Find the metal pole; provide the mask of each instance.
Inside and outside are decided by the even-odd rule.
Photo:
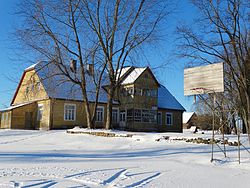
[[[224,134],[225,130],[224,128],[225,124],[223,121],[224,117],[223,119],[224,111],[224,103],[222,100],[222,126],[223,136],[222,134],[223,138],[223,142],[224,150],[224,155],[226,158],[226,153],[225,140],[225,132]]]
[[[238,127],[238,125],[236,129],[237,129],[238,145],[238,155],[239,165],[240,163],[240,131]]]
[[[212,130],[212,149],[211,158],[211,162],[213,162],[214,158],[214,140],[215,142],[214,137],[215,135],[214,134],[215,120],[215,93],[213,93],[213,107],[212,111],[213,115]]]

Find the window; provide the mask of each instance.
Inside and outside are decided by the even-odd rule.
[[[162,125],[162,112],[158,112],[157,115],[157,123],[160,125]]]
[[[127,112],[127,121],[132,121],[133,119],[133,109],[128,109]]]
[[[76,105],[74,104],[65,104],[64,107],[64,120],[67,121],[75,121],[76,117]]]
[[[152,123],[157,123],[157,111],[155,110],[150,110],[149,113],[149,121]]]
[[[142,118],[142,113],[140,109],[135,109],[134,112],[134,121],[139,122],[141,122]]]
[[[120,120],[121,122],[125,122],[126,120],[126,111],[125,110],[121,110],[120,113]]]
[[[37,121],[41,121],[42,120],[43,112],[43,105],[41,104],[38,105],[37,117]]]
[[[112,122],[114,123],[118,123],[118,119],[119,109],[117,108],[113,108],[112,111]]]
[[[9,122],[8,121],[8,115],[9,115],[7,111],[5,118],[5,123]]]
[[[142,110],[142,122],[149,122],[149,117],[150,119],[149,114],[149,110]]]
[[[134,88],[133,87],[129,87],[127,88],[126,88],[128,95],[133,95],[134,93]]]
[[[151,96],[153,97],[157,97],[157,90],[156,89],[152,89],[151,92]]]
[[[4,125],[5,117],[5,113],[2,113],[1,120],[1,121]]]
[[[104,116],[104,107],[100,106],[98,106],[96,110],[96,122],[103,122]]]
[[[173,122],[172,119],[172,113],[166,113],[166,125],[167,125],[171,126]]]
[[[137,88],[136,87],[134,92],[136,93],[133,93],[137,96],[142,96],[143,94],[143,89]]]

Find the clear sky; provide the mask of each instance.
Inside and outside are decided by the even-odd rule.
[[[186,109],[188,111],[192,110],[192,98],[184,96],[183,87],[183,70],[185,66],[185,60],[176,57],[172,55],[177,50],[176,45],[176,40],[175,29],[178,24],[184,22],[191,23],[192,19],[196,17],[196,10],[190,5],[188,0],[180,0],[178,6],[178,7],[167,22],[166,32],[166,36],[161,44],[158,49],[152,49],[149,53],[147,52],[150,63],[153,67],[164,62],[167,62],[167,66],[165,68],[157,69],[154,71],[160,83],[166,86],[169,90]],[[0,70],[0,108],[8,107],[24,69],[29,63],[25,64],[18,62],[18,57],[15,52],[16,48],[12,43],[12,39],[16,24],[20,24],[18,16],[14,14],[16,6],[17,6],[18,0],[0,0]]]

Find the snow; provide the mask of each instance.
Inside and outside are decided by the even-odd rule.
[[[134,68],[134,70],[123,80],[121,84],[129,84],[134,83],[137,78],[148,68],[146,67],[142,67],[144,68]]]
[[[193,112],[184,112],[183,115],[183,123],[187,123],[193,115],[195,113]]]
[[[241,153],[241,164],[238,164],[237,157],[237,147],[231,146],[227,146],[227,157],[226,159],[216,146],[215,148],[215,161],[210,164],[210,145],[189,143],[173,140],[176,138],[211,138],[211,132],[193,134],[189,132],[179,133],[153,133],[114,131],[106,131],[118,134],[133,134],[133,137],[103,137],[84,134],[69,134],[64,130],[43,131],[27,130],[0,130],[0,187],[13,187],[15,184],[24,187],[92,187],[128,187],[155,187],[159,188],[164,187],[228,187],[247,187],[250,183],[250,154],[243,149]],[[245,134],[241,140],[249,150],[250,147]],[[164,140],[156,141],[156,139],[169,136],[169,140]],[[236,138],[236,136],[226,135],[227,139],[231,140]],[[81,131],[94,131],[92,130],[84,129]],[[76,128],[75,131],[80,131],[80,128]],[[215,137],[221,137],[219,134]]]
[[[25,105],[33,103],[34,102],[27,102],[25,103],[24,103],[12,106],[9,107],[4,109],[0,109],[0,112],[8,111],[19,107],[25,106]]]
[[[160,86],[158,89],[158,108],[171,109],[185,111],[185,109],[176,99],[168,90],[165,86],[161,85]]]
[[[34,69],[40,62],[37,62],[37,63],[31,65],[24,70],[27,71]]]
[[[50,98],[64,99],[71,100],[77,100],[82,101],[82,95],[81,90],[79,85],[75,84],[62,74],[60,69],[55,64],[46,62],[47,61],[42,61],[34,65],[34,69],[35,69],[40,80],[46,91],[46,92]],[[92,76],[88,74],[85,75],[86,83],[86,88],[89,101],[95,102],[96,92],[96,86],[95,84]],[[103,102],[103,103],[107,102],[107,94],[102,87],[101,87],[99,93],[99,102]],[[102,86],[107,85],[108,81],[107,77],[104,75],[102,79],[101,86]],[[68,71],[75,80],[80,79],[80,75],[72,73],[69,69]],[[97,72],[97,70],[95,74],[99,74]],[[62,70],[64,70],[63,67]]]
[[[116,80],[118,80],[118,77],[121,78],[125,75],[126,72],[127,74],[127,70],[128,71],[133,67],[130,66],[126,67],[125,67],[121,69],[121,73],[119,68]]]

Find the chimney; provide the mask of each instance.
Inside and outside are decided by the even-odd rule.
[[[88,73],[92,76],[94,76],[94,64],[87,64],[87,69]]]
[[[76,73],[77,69],[77,65],[76,67],[77,61],[72,59],[71,61],[70,59],[70,68],[73,73]]]

